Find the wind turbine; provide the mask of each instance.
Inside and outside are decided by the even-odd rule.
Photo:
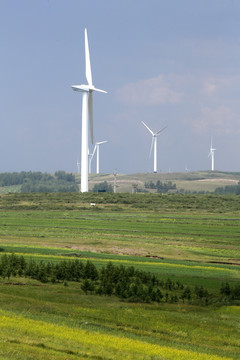
[[[165,130],[167,126],[163,128],[157,132],[155,134],[142,120],[142,124],[148,129],[152,136],[152,142],[150,152],[149,158],[151,155],[152,150],[154,147],[154,173],[157,173],[157,135],[158,137],[163,130],[164,132],[164,128]]]
[[[95,145],[94,149],[92,153],[88,152],[89,158],[89,174],[91,174],[91,163],[96,151],[97,151],[97,155],[96,168],[96,173],[99,174],[99,145],[106,143],[107,143],[107,141],[104,141],[100,142],[96,142]]]
[[[93,144],[93,91],[96,91],[106,93],[106,91],[95,88],[92,82],[92,77],[90,60],[89,47],[88,42],[87,29],[85,29],[85,62],[86,70],[85,72],[87,81],[87,85],[84,84],[80,85],[72,85],[72,90],[82,92],[82,132],[81,155],[81,192],[88,192],[88,118],[90,124],[91,140]]]
[[[97,159],[96,162],[96,173],[99,174],[99,146],[102,144],[107,143],[107,141],[100,141],[102,142],[97,142],[95,146]]]
[[[211,170],[214,171],[214,154],[215,156],[214,152],[217,150],[215,148],[214,150],[212,143],[212,138],[211,140],[211,144],[210,151],[208,157],[212,156],[211,157]]]

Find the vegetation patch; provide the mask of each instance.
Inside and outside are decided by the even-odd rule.
[[[14,192],[19,191],[25,193],[40,193],[63,192],[78,192],[78,187],[76,183],[74,175],[66,173],[65,171],[58,171],[53,175],[47,173],[35,172],[23,172],[18,173],[17,172],[11,173],[0,173],[0,186],[3,187],[3,193],[5,186],[7,191]]]
[[[203,286],[195,286],[194,290],[189,287],[184,285],[178,281],[175,282],[169,278],[165,281],[153,274],[138,270],[133,267],[116,266],[110,262],[98,270],[93,263],[88,260],[84,263],[78,260],[70,261],[61,261],[57,263],[43,262],[37,262],[32,259],[26,262],[23,256],[18,256],[14,254],[10,255],[4,254],[0,259],[0,275],[3,279],[17,276],[28,277],[46,283],[50,281],[54,284],[58,281],[63,281],[66,286],[68,281],[81,282],[81,289],[86,293],[101,295],[116,296],[127,301],[138,302],[163,302],[177,303],[181,300],[184,303],[186,299],[190,304],[207,305],[210,303],[221,303],[222,301],[230,303],[240,300],[240,283],[231,288],[228,282],[222,284],[219,295],[210,294],[208,290],[203,288]],[[23,283],[8,283],[5,284],[16,284],[23,285]]]

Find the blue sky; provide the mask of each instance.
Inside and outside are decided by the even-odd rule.
[[[154,132],[167,125],[166,130],[158,137],[158,171],[185,171],[186,166],[191,170],[207,170],[212,167],[208,156],[211,139],[216,150],[215,169],[225,171],[239,171],[240,131],[240,2],[236,0],[133,0],[129,1],[101,0],[82,1],[78,0],[0,0],[0,46],[1,50],[0,115],[1,122],[0,143],[0,172],[29,170],[51,172],[61,170],[76,172],[76,160],[80,158],[81,134],[81,94],[71,91],[71,85],[85,83],[84,44],[84,28],[88,28],[88,35],[94,86],[107,90],[108,94],[94,93],[94,141],[108,140],[100,149],[100,172],[111,173],[115,168],[120,173],[151,172],[153,168],[153,159],[148,157],[152,138],[140,121],[144,121]],[[95,172],[95,159],[91,168]]]

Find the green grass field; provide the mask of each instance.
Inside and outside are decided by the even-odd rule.
[[[177,196],[140,195],[76,194],[9,194],[0,197],[0,255],[6,253],[22,254],[28,260],[59,262],[65,259],[79,258],[83,261],[90,260],[99,268],[110,261],[114,264],[128,266],[153,273],[159,278],[177,280],[191,288],[202,285],[212,293],[218,293],[222,283],[227,281],[231,286],[239,283],[240,245],[240,224],[239,215],[240,207],[238,197],[204,196],[197,195]],[[41,283],[35,280],[20,277],[0,278],[0,359],[134,359],[138,360],[193,359],[240,359],[240,337],[239,330],[240,303],[236,301],[230,304],[224,298],[221,304],[196,305],[186,302],[173,303],[130,303],[112,296],[86,295],[77,282],[68,282],[68,287],[61,283]],[[89,205],[91,201],[98,203],[94,208]]]

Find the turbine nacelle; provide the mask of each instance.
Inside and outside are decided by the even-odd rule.
[[[107,93],[106,91],[96,88],[92,85],[91,86],[82,84],[83,85],[72,85],[72,89],[75,91],[83,92],[87,92],[92,93],[94,91],[105,93]]]
[[[72,85],[72,89],[75,91],[82,92],[89,92],[89,86],[87,85]]]
[[[159,136],[161,132],[167,128],[167,126],[166,126],[158,131],[154,133],[142,120],[142,123],[149,131],[153,137],[155,137]]]
[[[208,153],[208,157],[212,156],[213,154],[213,153],[217,150],[211,147],[210,150],[209,155]]]

